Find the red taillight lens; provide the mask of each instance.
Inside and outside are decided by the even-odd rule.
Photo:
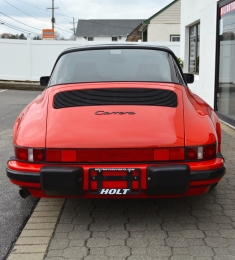
[[[77,160],[77,151],[75,150],[61,150],[61,161],[64,162],[76,162]]]
[[[47,150],[46,153],[46,161],[49,162],[61,162],[61,151],[59,150]]]
[[[182,148],[170,148],[170,160],[184,160],[184,150],[186,149]]]
[[[26,148],[15,147],[15,157],[19,160],[28,161],[28,149]]]
[[[216,144],[212,144],[212,145],[201,146],[195,147],[187,147],[186,150],[186,156],[187,160],[205,160],[212,159],[216,157],[217,148]]]
[[[186,150],[182,147],[178,147],[174,148],[154,149],[154,160],[157,161],[166,161],[173,160],[171,161],[178,160],[184,160],[184,150]]]
[[[15,155],[18,160],[33,162],[43,162],[45,161],[44,154],[44,149],[37,149],[29,148],[15,147]]]
[[[168,161],[170,158],[170,153],[169,148],[165,148],[167,149],[154,149],[154,160],[157,161]]]
[[[190,160],[197,160],[198,158],[197,153],[198,155],[198,148],[196,147],[191,147],[187,148],[187,159]]]
[[[38,162],[43,162],[45,161],[44,154],[44,150],[40,149],[33,149],[33,161]]]
[[[206,159],[211,159],[216,157],[216,145],[207,145],[209,146],[205,146],[203,150],[203,158]]]

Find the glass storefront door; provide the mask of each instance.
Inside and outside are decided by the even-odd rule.
[[[235,1],[231,1],[231,2],[219,8],[220,14],[219,43],[220,47],[219,60],[219,81],[217,99],[218,103],[217,104],[218,112],[226,117],[222,118],[222,119],[226,118],[229,119],[224,121],[229,121],[229,123],[235,126]]]

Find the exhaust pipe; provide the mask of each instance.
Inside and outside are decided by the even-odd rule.
[[[30,195],[31,195],[29,191],[25,189],[21,189],[20,188],[19,193],[22,199],[23,197],[24,199],[28,197]]]

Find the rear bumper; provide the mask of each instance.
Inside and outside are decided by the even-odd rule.
[[[184,164],[134,165],[101,165],[89,165],[68,165],[64,166],[52,165],[34,165],[30,167],[16,161],[8,161],[7,175],[11,182],[30,191],[31,194],[36,197],[81,197],[92,198],[105,197],[120,198],[120,192],[111,196],[107,193],[101,194],[90,192],[90,178],[89,171],[96,168],[100,169],[104,168],[131,168],[138,169],[140,173],[138,178],[139,192],[128,194],[122,194],[122,197],[134,198],[161,197],[172,197],[196,195],[205,193],[209,189],[211,185],[221,180],[225,173],[225,167],[222,158],[217,158],[212,162],[208,162],[208,165],[204,166],[205,169],[195,163]],[[27,170],[33,169],[32,172]],[[99,178],[97,176],[97,184]]]

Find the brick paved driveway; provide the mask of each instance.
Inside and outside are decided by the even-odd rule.
[[[161,259],[180,260],[189,260],[193,259],[202,260],[212,259],[217,260],[235,259],[235,131],[223,125],[223,154],[226,158],[227,174],[217,187],[206,194],[201,196],[176,199],[121,200],[66,200],[65,204],[46,255],[45,260],[62,260],[66,259],[103,260],[157,260]]]

